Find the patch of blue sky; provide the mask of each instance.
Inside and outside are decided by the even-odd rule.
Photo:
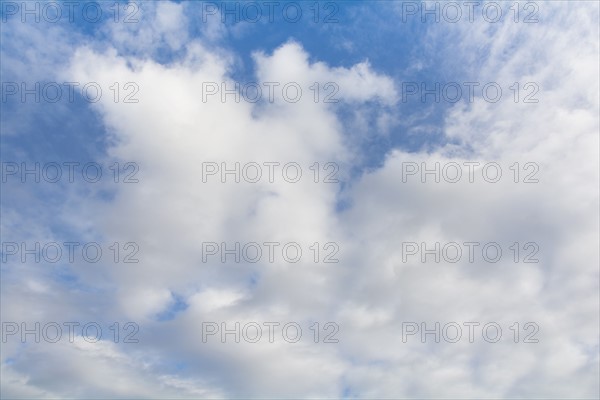
[[[252,289],[256,288],[260,280],[260,275],[257,271],[253,271],[248,279],[248,281],[249,287]]]
[[[156,320],[161,322],[173,320],[177,314],[182,312],[186,310],[189,305],[185,301],[183,297],[177,294],[172,293],[173,300],[167,308],[156,315]]]
[[[3,114],[3,130],[1,155],[3,160],[10,161],[12,157],[20,159],[26,158],[40,162],[55,162],[62,160],[85,163],[100,158],[105,154],[106,146],[106,131],[100,117],[90,106],[88,101],[78,95],[72,103],[67,99],[63,99],[56,103],[50,103],[43,100],[38,103],[31,101],[22,102],[20,97],[10,97],[2,104]]]

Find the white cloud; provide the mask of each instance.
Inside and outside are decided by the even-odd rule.
[[[310,90],[295,104],[280,97],[272,103],[221,102],[218,95],[202,102],[203,82],[226,82],[233,88],[234,55],[186,35],[185,4],[159,3],[148,24],[106,31],[114,38],[112,46],[77,46],[61,77],[109,86],[114,82],[135,82],[140,88],[137,104],[114,103],[109,95],[91,107],[101,115],[111,138],[106,161],[134,161],[140,165],[139,184],[120,186],[113,201],[91,200],[74,193],[67,204],[74,226],[96,228],[98,236],[119,242],[138,242],[140,263],[107,265],[101,272],[77,271],[87,285],[97,280],[107,298],[100,300],[82,295],[58,293],[49,280],[36,279],[35,265],[20,266],[26,273],[3,286],[3,313],[13,319],[43,303],[36,318],[59,318],[66,309],[70,315],[139,321],[140,344],[118,346],[108,342],[7,347],[3,355],[3,396],[117,397],[298,397],[355,395],[361,397],[589,397],[598,395],[598,193],[594,185],[598,182],[598,42],[587,39],[598,18],[597,6],[549,7],[548,18],[537,26],[438,25],[429,32],[464,69],[458,72],[482,81],[540,83],[540,103],[456,104],[449,110],[442,129],[448,142],[425,154],[391,150],[382,167],[364,174],[340,195],[337,184],[313,183],[309,165],[336,161],[344,171],[361,157],[356,141],[331,104],[313,101]],[[374,111],[367,102],[388,110],[397,103],[397,82],[375,70],[368,60],[346,68],[312,61],[299,42],[282,43],[272,54],[254,53],[257,82],[296,82],[306,89],[313,83],[338,82],[339,98],[365,122]],[[513,242],[536,242],[540,245],[539,264],[513,263],[509,252],[499,263],[402,263],[401,243],[406,241],[421,242],[497,241],[506,249]],[[507,339],[499,343],[402,343],[402,321],[428,322],[499,322]],[[302,343],[202,343],[202,321],[228,322],[298,322],[305,331]],[[500,163],[507,178],[498,183],[424,184],[415,179],[402,183],[402,163],[474,161]],[[299,242],[306,252],[300,263],[202,263],[202,242]],[[202,162],[267,162],[299,162],[307,178],[298,182],[222,184],[215,179],[202,183]],[[538,162],[540,183],[527,185],[511,182],[509,166],[516,162]],[[339,323],[338,344],[312,343],[310,326],[314,321]],[[339,264],[313,263],[310,244],[339,242]],[[512,343],[511,324],[538,323],[540,344]],[[156,42],[182,54],[166,65],[152,58]],[[172,307],[178,295],[189,305],[167,321],[157,321],[157,315]],[[411,117],[383,113],[379,117],[385,127],[390,119]],[[352,206],[341,212],[335,210],[342,196]],[[16,226],[17,216],[10,215],[3,228]],[[38,236],[53,237],[41,228]]]

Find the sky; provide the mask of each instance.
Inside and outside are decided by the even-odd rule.
[[[276,1],[210,2],[196,1],[0,2],[1,160],[0,226],[1,398],[258,398],[397,399],[598,398],[600,394],[600,192],[599,3],[594,1],[525,1],[421,2],[393,1]]]

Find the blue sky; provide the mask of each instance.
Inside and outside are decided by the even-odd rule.
[[[319,4],[319,23],[315,23],[315,5],[309,2],[292,3],[303,9],[303,17],[296,23],[290,23],[279,8],[273,10],[274,23],[269,22],[269,8],[261,6],[262,19],[256,23],[246,22],[240,8],[236,22],[231,14],[222,25],[229,29],[213,43],[234,53],[237,61],[230,75],[242,84],[256,80],[251,53],[258,51],[270,53],[287,41],[294,40],[300,42],[313,61],[323,62],[333,67],[347,67],[368,60],[374,70],[400,81],[419,82],[431,79],[442,84],[460,81],[464,72],[447,60],[442,60],[441,53],[429,44],[425,35],[429,26],[436,26],[431,15],[424,24],[417,16],[405,16],[406,22],[402,22],[402,17],[392,13],[393,3],[385,1],[366,3],[362,1],[324,3]],[[79,93],[73,103],[67,101],[66,97],[57,103],[34,104],[32,95],[27,103],[29,115],[40,113],[39,118],[20,118],[16,121],[2,121],[6,123],[32,124],[28,126],[19,126],[19,130],[31,132],[26,136],[37,142],[36,133],[42,136],[45,131],[60,132],[64,142],[54,140],[47,144],[55,147],[39,149],[43,152],[34,156],[38,158],[44,154],[52,158],[66,156],[62,152],[71,151],[70,156],[82,153],[91,158],[102,143],[102,131],[99,123],[87,124],[89,120],[96,117],[89,109]],[[428,124],[432,124],[430,132],[416,136],[406,134],[407,127],[399,124],[387,135],[377,135],[376,131],[367,139],[369,151],[365,153],[369,165],[381,164],[388,148],[399,147],[412,152],[445,141],[439,132],[447,102],[436,103],[431,96],[427,104],[432,109],[427,112]],[[95,40],[98,46],[109,38],[100,28],[102,21],[111,20],[115,7],[105,1],[103,19],[97,23],[90,23],[81,17],[70,23],[66,15],[56,23],[45,23],[52,28],[63,27],[79,41]],[[150,55],[157,62],[168,65],[184,55],[164,45],[154,48]],[[189,7],[190,21],[198,21],[212,17],[212,8],[203,9],[217,3],[204,2],[205,6]],[[396,105],[395,111],[409,112],[424,108],[417,94],[407,101]],[[8,96],[3,105],[8,112],[14,108],[23,109],[19,96]],[[82,121],[86,125],[66,128],[61,114],[67,113],[82,114],[78,119],[69,118],[73,125]],[[5,48],[19,54],[16,41],[9,40],[14,33],[5,28]],[[190,24],[187,30],[191,39],[202,37],[202,24]],[[85,127],[88,132],[84,144],[81,135],[69,134]],[[5,69],[5,81],[12,82],[18,79]],[[135,49],[121,47],[123,54],[135,54]],[[99,143],[86,146],[97,133]],[[411,68],[416,59],[423,63],[418,69]],[[145,9],[142,2],[133,19]],[[26,145],[27,151],[36,151],[36,146]],[[69,103],[69,109],[61,108],[63,103]],[[443,69],[438,68],[440,61],[446,64]],[[8,148],[12,150],[19,146],[18,142]],[[133,8],[127,11],[123,8],[122,13],[133,12]],[[62,9],[65,14],[68,6],[63,5]],[[6,138],[19,141],[25,138]],[[340,107],[339,113],[347,111]],[[13,14],[6,17],[14,20]],[[49,80],[40,83],[54,82]]]
[[[356,1],[330,2],[279,2],[271,22],[264,2],[213,3],[185,1],[78,3],[73,22],[64,16],[56,23],[23,15],[24,3],[2,1],[0,11],[2,104],[0,147],[2,164],[1,223],[2,397],[11,398],[592,398],[599,396],[598,155],[598,4],[594,2],[477,2],[471,21],[466,4],[446,2]],[[236,83],[244,87],[253,83],[265,89],[258,103],[206,94],[208,86],[233,88]],[[430,328],[461,326],[463,335],[457,343],[416,334],[402,341],[408,325]],[[261,6],[262,18],[257,22],[221,20],[223,7],[247,7]],[[31,87],[62,84],[64,97],[54,103],[41,91],[39,103],[31,93],[21,100],[21,84]],[[62,338],[55,343],[20,335],[35,326],[62,325]],[[504,336],[494,344],[478,330],[473,342],[467,339],[470,323],[500,325]],[[40,10],[68,10],[68,2],[27,2]],[[292,83],[303,91],[297,102],[287,101],[280,88]],[[78,11],[102,5],[102,19],[92,24]],[[419,12],[435,7],[449,13],[459,6],[461,18],[442,13],[438,21]],[[92,82],[103,94],[91,103],[79,90]],[[292,162],[303,172],[296,183],[281,171]],[[97,324],[103,331],[98,340],[90,340],[83,327]],[[240,183],[221,172],[240,162]],[[21,173],[39,164],[40,180]],[[63,82],[78,83],[71,102]],[[272,103],[266,97],[268,83],[278,84]],[[497,262],[480,249],[501,248]],[[54,183],[48,177],[57,165],[63,176]],[[65,243],[78,242],[72,261]],[[297,22],[288,21],[297,6],[303,10]],[[78,322],[71,339],[64,323]],[[303,333],[297,342],[289,340],[298,325]],[[472,262],[467,255],[472,242],[478,243]],[[456,101],[448,100],[457,86],[463,91]],[[250,339],[257,325],[262,336],[256,343]],[[259,165],[262,179],[247,179]],[[498,101],[490,101],[497,87],[503,92]],[[323,101],[334,88],[336,103]],[[421,89],[440,88],[421,99]],[[74,168],[74,182],[68,182],[69,164]],[[314,101],[314,83],[319,87],[319,101]],[[451,260],[457,245],[463,255]],[[267,164],[276,169],[270,182]],[[91,262],[98,247],[103,255]],[[97,167],[103,175],[92,182]],[[457,167],[462,178],[452,180]]]

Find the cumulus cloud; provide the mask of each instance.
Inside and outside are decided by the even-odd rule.
[[[239,60],[232,50],[217,45],[224,34],[215,30],[190,38],[188,14],[192,5],[161,2],[144,10],[145,24],[103,26],[98,40],[66,49],[67,66],[56,74],[59,79],[98,83],[102,88],[133,81],[139,88],[137,103],[115,102],[109,95],[90,105],[104,125],[106,145],[103,164],[137,162],[139,184],[113,186],[98,184],[91,192],[70,190],[60,212],[43,213],[37,221],[21,210],[3,210],[2,232],[11,232],[14,240],[60,240],[65,234],[43,228],[57,214],[80,237],[105,243],[138,243],[140,263],[80,264],[71,269],[79,283],[66,292],[54,269],[40,275],[40,265],[13,263],[3,265],[3,320],[60,321],[65,319],[137,322],[140,343],[112,343],[109,337],[92,344],[77,336],[75,343],[2,344],[2,396],[13,397],[448,397],[590,397],[598,395],[598,143],[598,49],[597,6],[579,4],[569,8],[548,4],[545,23],[521,27],[510,23],[441,24],[430,26],[425,40],[435,40],[437,50],[457,61],[452,73],[482,82],[536,82],[540,85],[539,103],[462,101],[448,108],[442,120],[443,141],[419,152],[390,148],[381,167],[354,175],[349,172],[366,157],[362,144],[374,118],[384,131],[411,117],[398,108],[400,83],[367,60],[350,65],[334,65],[313,59],[299,39],[284,42],[271,51],[252,51],[254,78],[264,95],[256,104],[229,93],[223,102],[221,90],[236,88],[235,69]],[[498,322],[505,333],[500,343],[462,340],[458,343],[403,341],[403,322],[426,322],[429,329],[437,322]],[[497,242],[506,252],[499,263],[463,258],[457,263],[406,260],[402,243],[473,242]],[[305,253],[298,263],[280,260],[269,262],[265,253],[259,262],[222,262],[218,254],[203,261],[203,243],[296,242]],[[420,174],[406,176],[407,168],[477,162],[471,183],[465,166],[461,182],[422,183]],[[220,341],[221,330],[205,341],[206,323],[229,327],[257,322],[263,339],[257,343]],[[257,182],[221,182],[220,172],[206,176],[206,162],[217,168],[258,163],[264,176]],[[534,321],[539,327],[538,344],[514,343],[510,326]],[[514,242],[538,244],[538,263],[515,263],[509,248]],[[314,343],[312,325],[318,321],[321,336],[328,321],[337,322],[336,343]],[[315,100],[310,86],[337,83],[336,104]],[[492,161],[501,166],[504,175],[498,184],[484,180],[482,166]],[[282,177],[282,166],[292,161],[301,166],[303,178],[293,184]],[[297,344],[282,340],[286,322],[299,323],[304,334]],[[304,90],[298,101],[289,101],[281,88],[291,81]],[[528,161],[539,167],[537,183],[522,183]],[[322,182],[328,161],[338,166],[338,183]],[[337,263],[321,263],[330,241],[339,247]],[[277,162],[273,183],[268,180],[268,162]],[[265,83],[279,82],[269,100]],[[320,262],[313,261],[313,243],[319,243]],[[312,166],[318,161],[321,175],[316,183]],[[514,183],[514,162],[519,162],[519,183]],[[32,228],[21,232],[17,227],[21,218]],[[175,55],[165,62],[157,48]],[[277,322],[272,331],[264,322]]]

